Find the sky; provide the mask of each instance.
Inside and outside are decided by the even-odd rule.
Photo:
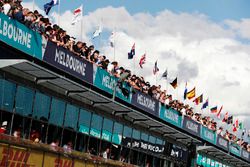
[[[153,84],[159,84],[177,99],[182,100],[186,81],[188,90],[191,90],[195,86],[197,96],[203,93],[204,101],[209,97],[209,108],[201,111],[201,105],[197,106],[191,101],[185,101],[204,115],[209,115],[216,120],[215,115],[210,114],[209,109],[217,105],[219,109],[223,104],[222,117],[227,112],[243,123],[246,128],[250,130],[250,110],[250,100],[249,96],[250,92],[250,11],[250,0],[191,0],[187,1],[183,0],[156,0],[152,1],[138,0],[69,0],[61,0],[60,11],[58,16],[58,8],[54,7],[48,17],[53,22],[60,25],[68,34],[84,41],[88,44],[92,44],[112,61],[115,60],[119,62],[119,65],[132,70],[137,75],[142,76]],[[82,21],[82,30],[80,22],[73,26],[70,24],[73,16],[71,12],[82,4],[84,7],[84,15]],[[100,37],[92,40],[91,35],[101,23],[103,27],[103,31]],[[136,46],[136,54],[134,60],[128,60],[127,55],[134,42]],[[42,12],[43,4],[50,0],[35,0],[35,9]],[[115,50],[109,46],[109,37],[112,31],[115,31]],[[141,70],[138,65],[140,57],[146,52],[146,63]],[[152,71],[155,61],[158,61],[158,65],[160,70],[157,76],[154,76]],[[176,76],[178,79],[178,85],[177,89],[173,89],[168,83],[175,79]],[[31,9],[33,8],[32,1],[23,0],[23,5]],[[167,68],[169,76],[167,81],[161,78],[161,75]],[[217,120],[221,124],[226,128],[231,131],[232,127],[221,123]],[[242,134],[239,130],[238,134]]]

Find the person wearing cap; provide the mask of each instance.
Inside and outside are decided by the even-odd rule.
[[[7,129],[7,121],[4,121],[2,124],[1,128],[0,129],[0,134],[5,134],[7,130],[6,127]]]

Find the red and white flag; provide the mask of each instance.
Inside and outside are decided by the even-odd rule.
[[[74,25],[76,24],[74,23],[76,23],[82,19],[83,11],[83,7],[81,4],[81,6],[73,11],[73,19],[71,24]]]
[[[139,64],[141,68],[143,68],[142,65],[145,64],[146,60],[146,54],[147,53],[143,54],[140,60]]]
[[[238,128],[239,128],[239,122],[237,118],[235,121],[235,127]]]

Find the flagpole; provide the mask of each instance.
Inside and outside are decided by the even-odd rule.
[[[60,0],[59,0],[58,7],[58,26],[60,26]]]
[[[81,41],[83,41],[83,5],[81,5],[81,26],[80,24],[81,28]]]
[[[33,13],[35,9],[35,0],[33,0]]]
[[[114,62],[116,58],[115,57],[115,50],[116,52],[115,48],[116,46],[115,42],[116,32],[114,27],[113,38],[113,43],[114,41],[113,46],[113,50],[114,58]]]

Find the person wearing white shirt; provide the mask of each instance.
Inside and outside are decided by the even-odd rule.
[[[4,3],[3,7],[2,5],[3,12],[5,15],[9,15],[8,14],[11,8],[11,5],[10,5],[8,0],[5,0]]]

